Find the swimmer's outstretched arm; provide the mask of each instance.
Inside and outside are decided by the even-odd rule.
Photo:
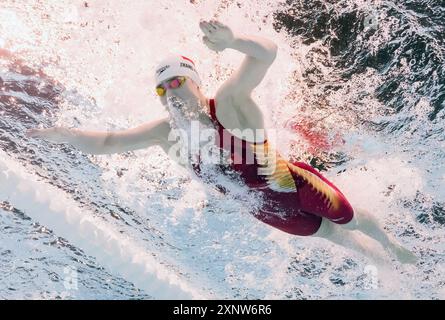
[[[168,140],[168,136],[171,129],[167,118],[162,119],[150,122],[131,129],[118,131],[89,131],[60,127],[56,127],[45,129],[30,129],[25,133],[29,137],[39,137],[57,143],[69,143],[83,152],[90,154],[106,154],[121,153],[138,149],[146,148],[155,145],[160,145],[166,152],[172,143]]]

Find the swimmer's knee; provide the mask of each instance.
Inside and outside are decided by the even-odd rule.
[[[341,226],[349,230],[357,230],[358,228],[358,223],[357,219],[353,216],[353,217],[344,223],[340,224],[343,225]]]
[[[323,218],[322,220],[319,229],[311,236],[325,238],[332,234],[332,227],[333,223],[327,219]]]
[[[344,228],[350,230],[356,230],[358,227],[357,218],[356,220],[352,211],[347,213],[348,214],[343,213],[336,218],[335,217],[323,218],[319,230],[312,236],[316,236],[325,238],[331,235],[334,231],[336,224]]]

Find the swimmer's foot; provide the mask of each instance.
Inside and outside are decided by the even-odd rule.
[[[418,261],[418,257],[413,253],[407,249],[402,246],[397,244],[393,244],[390,248],[391,248],[391,250],[395,255],[399,261],[400,262],[404,264],[414,264]]]

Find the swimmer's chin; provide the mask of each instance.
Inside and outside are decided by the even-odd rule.
[[[185,99],[178,97],[170,97],[167,101],[167,103],[169,103],[173,105],[175,107],[182,108],[186,107],[185,108],[195,107],[202,104],[201,103],[200,100],[196,98],[197,99]]]

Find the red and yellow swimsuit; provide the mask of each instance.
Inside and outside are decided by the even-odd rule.
[[[210,98],[210,115],[218,131],[219,137],[216,142],[218,147],[230,151],[232,162],[231,166],[236,171],[247,186],[262,193],[263,203],[261,209],[253,215],[261,221],[288,233],[302,236],[313,235],[319,228],[323,217],[341,225],[348,222],[353,218],[353,209],[340,190],[309,165],[301,162],[291,162],[284,159],[268,145],[267,140],[262,143],[252,143],[230,134],[216,118],[215,100]],[[239,159],[252,159],[255,161],[239,161]]]

